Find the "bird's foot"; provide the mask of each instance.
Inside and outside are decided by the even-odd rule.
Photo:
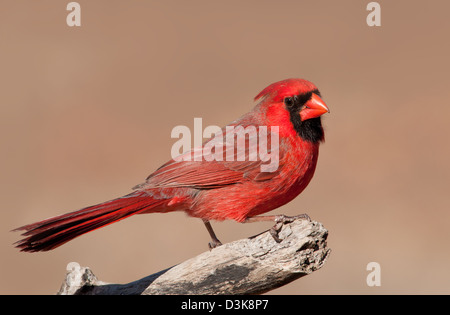
[[[311,221],[310,217],[305,213],[305,214],[296,215],[296,216],[277,215],[275,218],[275,222],[277,223],[281,223],[285,224],[287,223],[291,223],[294,221],[299,219],[304,220]]]
[[[279,238],[279,233],[281,230],[284,224],[291,223],[299,219],[306,220],[310,222],[311,221],[310,217],[306,214],[299,214],[301,215],[292,216],[280,215],[276,216],[274,221],[277,223],[269,230],[269,231],[274,240],[278,243],[279,243],[283,240]]]
[[[203,221],[209,233],[211,238],[211,242],[208,243],[209,249],[212,250],[212,249],[222,245],[222,244],[218,239],[209,221],[205,219]]]
[[[216,238],[217,239],[212,239],[211,242],[208,243],[209,249],[211,250],[217,247],[222,245],[222,243]]]

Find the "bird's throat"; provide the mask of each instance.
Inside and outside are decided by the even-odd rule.
[[[290,113],[290,119],[297,134],[305,141],[314,143],[318,143],[324,140],[324,133],[320,117],[309,119],[302,122],[298,113]]]

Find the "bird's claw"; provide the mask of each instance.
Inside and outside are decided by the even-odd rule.
[[[222,244],[217,238],[216,240],[212,240],[212,241],[208,243],[209,249],[211,250],[222,245]]]
[[[280,232],[283,225],[283,223],[279,222],[280,223],[276,223],[269,231],[274,240],[278,243],[279,243],[283,240],[279,238],[279,232]]]
[[[275,219],[276,224],[272,227],[269,231],[274,240],[278,243],[279,243],[283,240],[279,238],[279,233],[281,230],[283,225],[285,224],[294,222],[294,221],[299,219],[304,220],[311,221],[310,217],[305,213],[306,214],[302,214],[294,216],[278,215]]]
[[[306,214],[302,214],[294,216],[279,215],[275,217],[275,222],[280,223],[286,224],[287,223],[291,223],[299,219],[304,220],[311,221],[310,217],[305,213]]]

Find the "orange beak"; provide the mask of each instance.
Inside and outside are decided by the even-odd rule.
[[[317,94],[313,93],[312,96],[309,101],[305,104],[304,108],[300,111],[300,116],[302,121],[308,120],[309,119],[318,117],[326,113],[330,112],[328,108],[324,102]]]

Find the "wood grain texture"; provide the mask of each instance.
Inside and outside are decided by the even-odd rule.
[[[205,252],[184,262],[128,284],[109,284],[98,280],[89,268],[80,266],[76,263],[69,264],[65,280],[58,294],[78,294],[91,295],[118,294],[139,295],[218,294],[261,294],[282,286],[319,269],[324,265],[331,251],[327,246],[328,232],[320,222],[301,220],[297,220],[291,223],[284,225],[279,235],[283,242],[277,243],[267,231],[255,236],[225,244],[210,251]]]

